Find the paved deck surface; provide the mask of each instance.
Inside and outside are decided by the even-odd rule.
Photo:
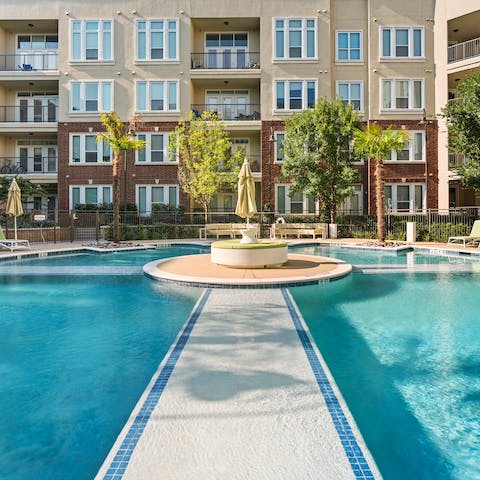
[[[178,341],[167,356],[142,397],[96,478],[108,480],[259,479],[320,479],[331,480],[380,478],[375,466],[350,416],[324,368],[316,348],[312,346],[287,292],[281,289],[244,291],[246,290],[206,290]]]

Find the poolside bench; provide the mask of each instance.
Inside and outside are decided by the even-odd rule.
[[[207,239],[209,235],[216,236],[217,240],[221,236],[227,235],[231,238],[234,238],[236,236],[241,235],[241,230],[246,229],[246,223],[219,223],[217,224],[207,224],[199,230],[199,239]],[[257,237],[259,234],[259,224],[250,224],[250,228],[255,228],[257,231]]]
[[[328,225],[325,223],[276,223],[271,225],[270,234],[271,238],[275,238],[279,235],[281,239],[290,235],[295,236],[298,238],[303,235],[308,236],[312,236],[314,240],[318,236],[324,239],[328,237]]]

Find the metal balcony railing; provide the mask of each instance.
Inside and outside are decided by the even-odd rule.
[[[475,57],[480,55],[480,38],[476,38],[471,40],[456,44],[448,47],[448,63],[451,63]]]
[[[449,153],[449,167],[450,169],[454,169],[458,167],[464,163],[469,161],[468,157],[465,157],[463,154]]]
[[[225,104],[221,105],[201,104],[193,104],[191,107],[195,116],[200,116],[203,111],[216,112],[221,119],[229,121],[233,120],[237,121],[260,120],[260,104]]]
[[[6,175],[27,174],[49,174],[57,172],[57,156],[49,156],[33,155],[35,156],[21,157],[0,157],[0,174]]]
[[[0,71],[22,71],[26,72],[39,71],[58,70],[58,53],[27,53],[25,54],[4,54],[0,55]]]
[[[191,69],[197,69],[260,69],[260,52],[236,51],[213,51],[193,53],[191,55]]]
[[[34,123],[40,123],[57,122],[57,114],[58,106],[52,102],[46,105],[31,105],[9,106],[0,106],[0,122],[11,122]]]

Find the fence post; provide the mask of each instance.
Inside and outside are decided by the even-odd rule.
[[[56,230],[57,230],[58,216],[56,208],[54,211],[54,222],[53,237],[54,243],[57,243]]]

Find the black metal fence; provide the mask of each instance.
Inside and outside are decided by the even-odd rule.
[[[27,239],[32,242],[55,242],[108,240],[112,238],[113,212],[109,210],[43,211],[33,210],[17,218],[18,239]],[[207,223],[242,223],[246,221],[231,212],[209,212],[207,216],[202,212],[185,212],[181,209],[165,209],[140,214],[136,211],[121,211],[120,222],[121,240],[140,240],[199,238],[200,230]],[[450,235],[465,235],[469,233],[475,220],[479,219],[480,207],[451,209],[447,211],[430,210],[423,214],[386,214],[386,230],[388,239],[406,240],[406,222],[417,222],[417,241],[447,241]],[[344,213],[337,215],[338,237],[375,238],[377,225],[375,216]],[[261,212],[250,219],[251,223],[259,223],[262,237],[269,237],[271,224],[282,218],[285,222],[304,223],[321,222],[325,219],[313,214],[278,214],[271,212]],[[8,238],[13,238],[14,219],[1,212],[0,223]]]

